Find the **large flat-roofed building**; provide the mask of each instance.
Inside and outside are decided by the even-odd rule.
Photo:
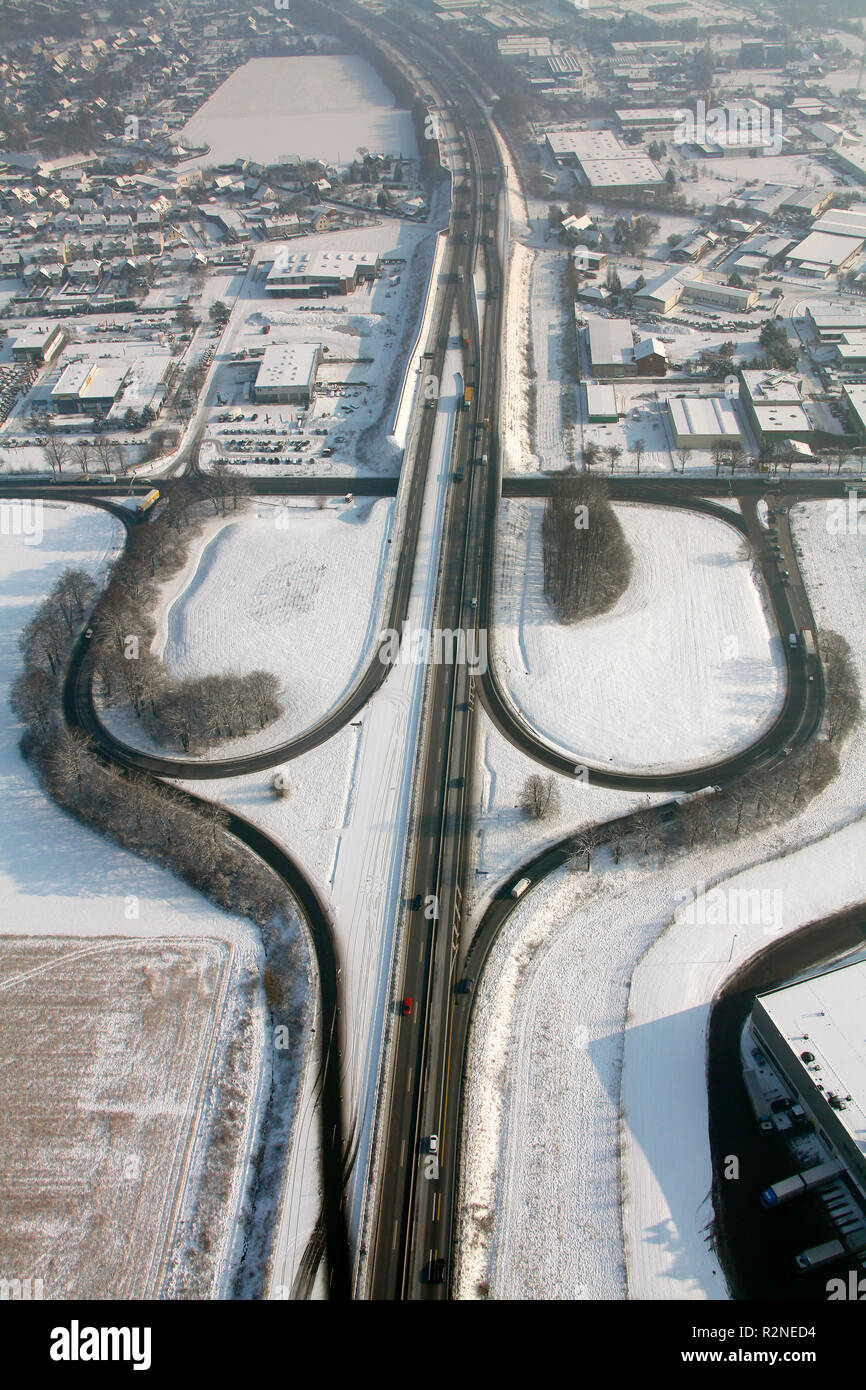
[[[67,414],[88,414],[107,413],[113,405],[130,366],[129,362],[105,357],[97,359],[91,358],[79,359],[71,362],[65,367],[51,393],[52,405],[57,412]]]
[[[812,231],[852,237],[866,240],[866,206],[858,204],[848,209],[832,209],[823,213],[813,224]]]
[[[558,163],[576,169],[584,183],[598,190],[638,190],[659,187],[664,181],[663,176],[655,163],[647,156],[622,145],[611,131],[601,130],[584,131],[568,129],[548,132],[546,138],[549,151]]]
[[[591,381],[586,381],[584,385],[586,401],[587,420],[591,423],[615,422],[619,419],[620,410],[619,401],[614,386],[609,384]]]
[[[697,279],[691,276],[683,278],[683,299],[702,303],[736,312],[749,312],[758,301],[758,291],[745,287],[741,288]]]
[[[60,414],[107,414],[112,422],[121,423],[129,410],[140,416],[147,408],[156,417],[165,399],[165,382],[172,359],[170,352],[149,352],[134,356],[92,356],[73,359],[66,365],[51,392],[52,407]]]
[[[154,418],[158,416],[165,401],[167,379],[173,358],[170,352],[152,352],[137,357],[125,363],[128,369],[114,403],[108,413],[109,422],[122,423],[130,410],[138,417],[148,410]]]
[[[866,1196],[866,976],[866,961],[855,962],[757,996],[749,1020],[750,1034],[778,1075],[793,1091],[819,1137],[832,1156],[841,1160],[856,1187]]]
[[[633,339],[630,320],[614,318],[608,319],[587,315],[589,349],[592,372],[599,377],[631,376],[636,374]]]
[[[819,301],[806,304],[806,315],[821,342],[833,342],[842,340],[848,333],[866,332],[866,310],[859,310],[851,308],[837,307],[825,301]]]
[[[261,362],[253,389],[254,400],[261,403],[290,403],[309,404],[311,398],[322,353],[320,345],[309,343],[293,343],[289,344],[275,344],[267,349]]]
[[[819,278],[826,278],[833,272],[848,266],[862,249],[866,236],[851,236],[819,231],[813,231],[788,254],[786,265],[797,272],[813,275]]]
[[[847,409],[850,420],[854,430],[861,439],[866,439],[866,385],[860,384],[849,384],[842,387],[842,400]]]
[[[789,375],[762,369],[747,369],[740,372],[740,398],[750,422],[763,445],[778,443],[788,438],[808,442],[814,428],[803,407],[799,380]]]
[[[667,404],[670,423],[678,448],[709,448],[718,443],[726,444],[740,441],[740,429],[732,401],[723,396],[697,396],[670,399]]]
[[[58,325],[33,325],[23,329],[10,331],[12,357],[14,362],[49,363],[66,343],[66,332]]]
[[[676,130],[682,123],[682,113],[675,109],[665,108],[643,107],[631,109],[619,109],[614,111],[621,130]]]
[[[287,251],[283,250],[276,257],[265,283],[268,294],[293,296],[338,294],[347,295],[361,283],[375,279],[381,271],[381,259],[377,252]]]

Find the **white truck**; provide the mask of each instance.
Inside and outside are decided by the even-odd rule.
[[[514,898],[518,898],[530,887],[531,881],[527,876],[519,880],[513,887],[511,891],[511,896]]]
[[[818,1187],[838,1176],[843,1170],[843,1164],[837,1160],[829,1160],[774,1184],[760,1193],[761,1205],[766,1209],[770,1209]]]
[[[799,1271],[804,1272],[819,1267],[843,1256],[846,1252],[845,1247],[840,1240],[835,1239],[813,1247],[795,1256],[795,1261]]]
[[[802,629],[802,635],[803,645],[807,657],[812,657],[816,656],[816,647],[813,632],[808,629]]]

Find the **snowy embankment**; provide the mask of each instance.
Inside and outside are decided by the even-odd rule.
[[[362,670],[376,640],[393,500],[364,498],[322,506],[303,500],[259,499],[240,517],[208,523],[182,572],[163,587],[158,606],[159,629],[153,647],[175,678],[264,668],[279,677],[284,713],[277,721],[249,737],[220,744],[207,756],[218,759],[276,746],[308,729],[339,701]],[[176,751],[157,748],[140,721],[129,709],[107,708],[101,716],[112,732],[145,751]]]
[[[761,579],[737,531],[714,518],[682,510],[619,504],[615,509],[633,556],[632,581],[611,612],[583,622],[562,625],[544,591],[541,502],[505,501],[499,546],[493,659],[502,682],[518,709],[538,733],[584,762],[630,772],[669,770],[710,763],[752,743],[777,715],[785,695],[785,667],[781,641],[768,620]]]
[[[45,1296],[158,1297],[162,1279],[184,1278],[184,1241],[197,1242],[197,1198],[210,1128],[232,1037],[248,1039],[231,1056],[232,1084],[243,1089],[243,1165],[234,1171],[223,1206],[209,1210],[210,1259],[218,1291],[224,1284],[246,1180],[246,1159],[263,1100],[263,997],[248,988],[262,973],[259,936],[249,923],[218,910],[168,872],[116,847],[61,812],[45,795],[18,749],[20,730],[9,709],[9,686],[21,668],[17,636],[65,567],[83,568],[100,579],[123,539],[122,527],[107,514],[71,505],[42,505],[39,540],[14,527],[15,504],[6,503],[0,557],[0,640],[4,657],[0,685],[0,906],[4,1013],[11,1028],[17,1009],[40,1019],[38,1057],[30,1056],[29,1027],[7,1049],[13,1098],[3,1105],[15,1134],[3,1143],[19,1191],[27,1194],[26,1233],[11,1215],[4,1232],[5,1268],[45,1279]],[[44,1125],[64,1138],[45,1149],[46,1159],[34,1168],[32,1146],[44,1142]],[[20,1134],[29,1134],[31,1147],[19,1152]],[[200,981],[190,996],[189,978]],[[70,1029],[79,1042],[69,1049]]]
[[[459,1289],[461,1296],[592,1298],[625,1298],[628,1250],[628,1295],[639,1299],[725,1297],[723,1277],[705,1243],[705,1228],[712,1216],[704,1059],[706,1018],[711,994],[743,958],[784,931],[861,899],[866,799],[866,723],[862,722],[842,747],[840,775],[794,819],[721,845],[668,857],[626,855],[617,867],[607,852],[596,852],[590,876],[561,869],[528,895],[511,916],[491,956],[476,1007],[464,1121],[463,1205]],[[866,650],[860,618],[866,598],[866,542],[862,535],[827,535],[825,505],[816,503],[794,513],[795,534],[818,623],[843,633],[853,649],[862,690],[866,692]],[[772,938],[756,925],[670,925],[678,909],[714,884],[781,894]],[[515,821],[512,868],[533,852]],[[620,1071],[625,1051],[625,1070],[621,1125]]]

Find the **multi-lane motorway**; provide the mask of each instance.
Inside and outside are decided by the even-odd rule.
[[[447,1298],[453,1257],[460,1107],[473,994],[461,992],[460,978],[477,977],[511,907],[510,886],[525,873],[534,881],[562,863],[571,849],[566,843],[538,855],[502,887],[468,947],[460,931],[470,815],[475,704],[480,697],[506,736],[541,764],[574,777],[574,760],[541,739],[502,693],[491,667],[477,680],[466,661],[434,665],[428,685],[416,773],[416,814],[400,950],[401,976],[393,999],[395,1040],[382,1082],[386,1096],[371,1189],[375,1210],[369,1259],[354,1275],[354,1295],[388,1299]],[[497,515],[501,495],[545,495],[551,479],[501,480],[495,447],[504,247],[499,243],[502,180],[498,147],[484,107],[438,53],[423,52],[425,75],[463,144],[466,218],[452,219],[444,283],[435,312],[431,370],[440,377],[449,330],[456,315],[465,349],[464,375],[474,388],[471,409],[459,414],[434,622],[441,631],[475,630],[492,622],[492,580]],[[827,479],[803,485],[751,479],[701,481],[611,479],[612,498],[703,509],[742,531],[762,569],[782,635],[814,625],[791,542],[786,510],[797,496],[841,496],[842,484]],[[276,765],[322,742],[353,718],[387,676],[389,667],[375,653],[350,694],[316,726],[288,744],[240,759],[208,761],[149,757],[121,744],[100,725],[92,705],[90,645],[82,639],[74,654],[65,690],[65,716],[90,734],[103,756],[141,774],[171,777],[222,777]],[[790,676],[785,704],[776,722],[752,748],[711,768],[656,777],[622,776],[589,768],[589,782],[630,789],[683,791],[732,780],[784,757],[786,748],[810,739],[822,712],[823,689],[819,664],[785,643]],[[321,1057],[325,1158],[325,1240],[334,1296],[348,1295],[350,1278],[342,1192],[347,1170],[336,1046]],[[301,901],[316,939],[324,1038],[339,1036],[339,971],[333,926],[316,892],[283,849],[236,815],[230,828],[280,873]],[[399,630],[407,608],[436,412],[422,410],[405,487],[405,511],[386,626]],[[396,494],[398,479],[254,479],[256,489],[266,493]],[[0,493],[92,501],[116,511],[116,483],[46,488],[14,481]],[[761,495],[770,496],[777,510],[781,563],[771,552],[755,508]],[[398,55],[403,42],[418,57],[420,44],[384,20],[376,39]],[[482,262],[487,296],[483,324],[479,323],[472,272]],[[714,493],[741,498],[741,515],[708,500]],[[412,1011],[403,1017],[401,997],[412,997]],[[139,482],[130,491],[147,491],[151,483]]]

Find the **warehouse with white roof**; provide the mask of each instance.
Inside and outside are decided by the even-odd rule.
[[[866,988],[866,961],[857,961],[756,997],[748,1024],[753,1038],[779,1075],[791,1087],[825,1147],[843,1162],[854,1183],[866,1197]]]
[[[299,251],[289,252],[284,248],[280,248],[265,282],[266,291],[274,295],[304,296],[308,295],[325,296],[331,294],[347,295],[364,282],[374,280],[381,271],[381,258],[377,252]]]
[[[311,400],[319,366],[322,359],[321,345],[305,342],[271,345],[264,353],[253,388],[253,396],[257,403],[297,403],[307,405]]]
[[[740,441],[740,430],[732,400],[722,396],[674,397],[667,402],[670,423],[678,448],[711,448],[715,443],[730,444]]]

